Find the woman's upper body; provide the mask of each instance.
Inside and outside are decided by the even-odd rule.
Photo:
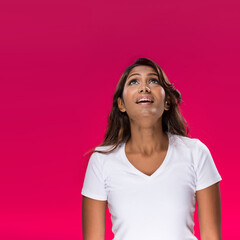
[[[108,150],[109,145],[115,145],[115,148],[108,153],[94,152],[89,161],[82,190],[83,198],[83,235],[87,240],[104,239],[106,201],[107,201],[113,225],[114,240],[151,239],[163,239],[167,240],[180,239],[196,239],[193,232],[195,203],[196,196],[200,215],[203,220],[199,219],[202,239],[221,239],[220,226],[220,204],[213,204],[213,200],[219,202],[219,187],[218,183],[221,179],[208,148],[200,140],[187,137],[184,127],[184,121],[177,107],[181,98],[179,92],[173,88],[167,80],[166,76],[162,70],[153,66],[141,64],[130,69],[122,78],[114,95],[113,108],[109,118],[110,125],[106,134],[104,144],[94,150]],[[116,113],[116,104],[119,109]]]
[[[162,239],[183,239],[196,240],[193,229],[194,225],[194,216],[196,196],[197,192],[219,182],[221,179],[208,148],[200,140],[193,138],[189,138],[168,133],[169,139],[169,146],[165,158],[159,167],[150,175],[145,173],[128,160],[125,149],[127,143],[120,144],[119,147],[109,154],[103,154],[96,152],[91,155],[85,177],[82,194],[89,198],[102,201],[107,201],[112,223],[112,230],[114,234],[114,240],[147,239],[155,240]],[[208,212],[203,217],[207,214],[213,214],[213,209]],[[98,147],[98,149],[103,149],[108,147]],[[211,217],[206,220],[209,222]]]

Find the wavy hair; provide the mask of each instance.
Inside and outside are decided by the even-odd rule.
[[[166,75],[159,65],[153,61],[148,58],[138,58],[132,65],[128,66],[121,76],[116,88],[113,98],[112,108],[109,114],[107,122],[107,129],[105,133],[104,140],[101,144],[96,147],[110,146],[113,147],[109,150],[105,151],[95,150],[95,147],[86,153],[92,152],[109,153],[119,146],[118,145],[127,140],[131,137],[130,124],[129,118],[126,112],[121,112],[118,107],[118,103],[117,99],[119,98],[123,99],[122,95],[126,80],[130,72],[134,67],[144,65],[152,67],[156,72],[161,85],[165,91],[165,101],[169,96],[170,104],[170,108],[168,111],[164,111],[162,117],[162,126],[163,132],[170,132],[170,133],[188,137],[189,132],[189,128],[187,123],[185,119],[180,112],[179,107],[182,101],[181,97],[181,93],[170,83]]]

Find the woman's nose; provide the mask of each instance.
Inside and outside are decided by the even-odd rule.
[[[151,92],[150,88],[148,86],[144,85],[145,86],[140,86],[139,91],[140,92]]]

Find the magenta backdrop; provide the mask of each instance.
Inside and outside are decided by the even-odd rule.
[[[61,240],[66,239],[76,240],[82,238],[81,217],[81,189],[89,155],[83,156],[84,153],[102,142],[107,124],[107,117],[111,107],[113,94],[117,83],[123,71],[139,57],[148,57],[157,62],[166,73],[169,79],[181,93],[183,101],[181,109],[190,126],[190,135],[203,141],[209,148],[222,178],[221,187],[222,201],[223,239],[238,239],[240,235],[238,225],[240,210],[238,202],[240,196],[238,190],[239,159],[238,155],[239,115],[239,82],[240,28],[239,1],[226,0],[194,1],[190,0],[154,1],[92,1],[86,2],[74,0],[48,0],[39,1],[18,1],[1,1],[0,10],[1,30],[0,45],[0,103],[1,107],[0,130],[0,151],[1,155],[0,180],[0,238],[4,240],[29,239]],[[106,240],[112,240],[110,215],[107,211],[106,228]],[[195,232],[199,239],[199,229],[196,212]]]

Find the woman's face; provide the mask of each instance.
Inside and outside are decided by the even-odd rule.
[[[151,124],[160,120],[164,111],[164,110],[168,110],[168,106],[165,102],[165,92],[158,79],[158,76],[156,72],[152,67],[148,66],[137,66],[132,69],[128,76],[124,86],[123,93],[123,102],[121,98],[118,98],[118,107],[122,112],[126,111],[130,119],[130,120],[147,122]],[[137,103],[137,101],[140,97],[144,96],[153,100],[153,103]]]

